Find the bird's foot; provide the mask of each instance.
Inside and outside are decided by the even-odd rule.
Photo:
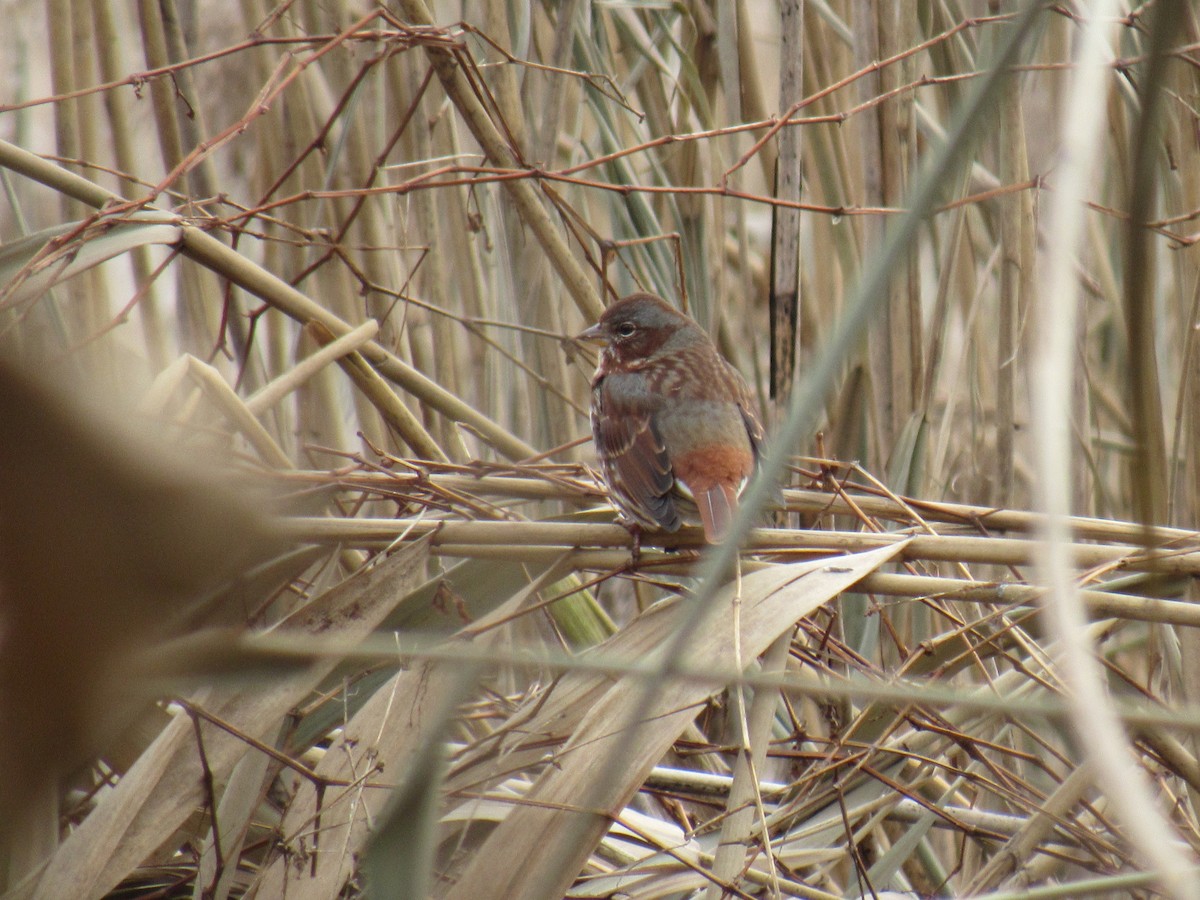
[[[630,519],[621,518],[619,522],[630,534],[632,540],[631,551],[631,557],[629,567],[631,570],[637,568],[640,562],[641,548],[641,544],[643,529],[640,523]]]

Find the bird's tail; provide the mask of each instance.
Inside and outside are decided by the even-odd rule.
[[[706,540],[710,544],[720,543],[727,535],[737,511],[738,501],[737,490],[730,484],[716,484],[707,490],[696,492],[694,498],[698,509]]]

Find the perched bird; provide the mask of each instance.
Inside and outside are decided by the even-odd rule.
[[[577,337],[604,345],[592,383],[591,419],[597,456],[616,507],[639,526],[676,532],[684,519],[698,515],[708,543],[723,541],[736,513],[739,495],[758,463],[765,435],[745,380],[719,352],[700,324],[651,293],[635,293],[608,306],[598,322]]]

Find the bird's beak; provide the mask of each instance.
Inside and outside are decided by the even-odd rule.
[[[609,341],[607,337],[602,331],[598,322],[575,336],[574,341],[597,343],[606,345]]]

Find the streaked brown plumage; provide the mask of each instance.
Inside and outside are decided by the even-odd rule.
[[[758,462],[765,435],[744,379],[721,355],[709,337],[695,321],[652,294],[637,293],[617,301],[579,339],[600,341],[604,346],[592,384],[592,428],[597,454],[614,502],[623,514],[643,527],[675,531],[694,509],[698,514],[708,542],[715,543],[725,538],[737,509],[738,496]]]

